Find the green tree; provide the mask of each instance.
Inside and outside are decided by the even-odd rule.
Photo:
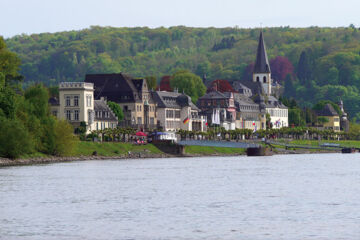
[[[75,137],[73,133],[74,129],[73,128],[67,121],[63,120],[57,120],[55,123],[54,130],[53,128],[55,139],[55,146],[54,153],[52,154],[59,156],[64,156],[71,155],[73,152],[78,142],[77,138]]]
[[[16,158],[24,154],[29,153],[33,151],[33,146],[31,137],[21,121],[2,118],[0,120],[0,156],[10,158]]]
[[[157,80],[155,76],[149,76],[145,77],[148,87],[149,90],[155,90],[157,86]]]
[[[190,96],[193,102],[196,103],[199,97],[203,96],[206,92],[206,88],[202,81],[202,79],[198,76],[188,71],[183,70],[175,73],[170,80],[170,85],[173,89],[177,88],[180,92],[183,92]]]
[[[107,102],[108,105],[117,117],[119,122],[120,121],[123,120],[124,116],[123,110],[122,109],[117,103],[110,101]]]

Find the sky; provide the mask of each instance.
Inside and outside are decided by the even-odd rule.
[[[182,25],[196,27],[236,27],[245,28],[286,26],[295,27],[323,26],[336,27],[348,26],[352,24],[360,28],[360,0],[248,0],[136,0],[0,0],[1,11],[0,18],[0,34],[6,38],[22,34],[78,30],[94,26],[130,27],[143,26],[154,28],[162,26],[166,27]]]

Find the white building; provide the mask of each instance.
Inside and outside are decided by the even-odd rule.
[[[63,82],[59,84],[59,100],[54,98],[50,99],[51,109],[52,114],[60,119],[65,119],[71,123],[76,128],[80,126],[81,122],[85,123],[87,127],[87,134],[93,130],[99,130],[107,128],[116,128],[118,121],[118,119],[108,106],[104,99],[94,100],[94,87],[92,83],[78,82]]]
[[[206,131],[206,118],[199,115],[199,110],[192,102],[190,97],[184,94],[173,92],[160,91],[152,92],[152,94],[154,100],[157,105],[156,116],[158,121],[158,125],[163,128],[163,131],[168,132],[175,132],[180,129],[184,130],[195,131]]]

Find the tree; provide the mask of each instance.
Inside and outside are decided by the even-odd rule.
[[[14,159],[24,154],[29,153],[33,151],[33,146],[31,137],[28,132],[23,123],[17,120],[13,120],[2,118],[0,120],[0,156]]]
[[[302,83],[305,83],[312,78],[312,76],[311,65],[310,60],[306,51],[302,51],[298,62],[297,71],[297,75],[299,79]]]
[[[155,90],[157,86],[157,80],[155,76],[149,76],[145,77],[148,87],[149,90]]]
[[[285,88],[284,92],[284,96],[288,97],[289,98],[295,98],[296,96],[296,90],[291,75],[287,75],[286,79],[285,80],[284,88]]]
[[[107,103],[111,110],[113,111],[115,115],[118,119],[118,121],[119,121],[123,120],[124,116],[123,110],[122,109],[117,103],[110,101],[107,102]]]
[[[202,81],[202,79],[198,76],[188,71],[182,70],[184,71],[179,71],[174,74],[170,80],[170,84],[173,89],[176,88],[181,92],[183,92],[190,96],[193,102],[196,103],[199,97],[203,96],[206,92],[206,88]]]
[[[276,80],[280,82],[283,82],[287,76],[288,75],[290,74],[291,75],[293,74],[294,68],[291,62],[285,57],[281,56],[277,56],[276,58],[270,60],[271,71],[272,73],[272,77]]]
[[[53,154],[57,156],[64,156],[71,155],[75,148],[77,143],[77,140],[73,133],[73,128],[67,121],[63,120],[57,120],[54,127],[53,131],[55,136],[55,146]]]

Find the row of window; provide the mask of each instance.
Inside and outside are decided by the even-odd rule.
[[[106,118],[110,118],[110,113],[106,111],[96,111],[95,113],[97,118],[102,118],[102,117]]]
[[[266,83],[267,81],[267,79],[265,75],[263,78],[263,83]],[[258,75],[256,78],[257,83],[258,82],[260,82],[260,78]]]
[[[271,114],[270,115],[270,116],[275,117],[288,117],[287,110],[288,109],[267,109],[267,113]]]
[[[68,106],[79,106],[79,96],[66,96],[65,99],[65,105]],[[73,102],[73,105],[70,103]],[[71,101],[72,100],[74,101]]]
[[[100,130],[108,128],[116,128],[117,126],[117,124],[115,123],[99,122],[101,123],[97,122],[96,125],[96,130]]]
[[[78,121],[79,119],[79,110],[66,110],[66,119],[70,121],[75,120],[73,121]]]
[[[166,110],[166,118],[180,118],[180,110]]]
[[[166,121],[165,122],[165,128],[168,129],[179,129],[181,126],[180,121],[168,120]]]
[[[136,108],[137,112],[141,112],[143,108],[142,105],[136,105]],[[155,112],[155,106],[149,106],[149,112]],[[124,111],[127,111],[128,109],[128,107],[126,106],[124,106]]]

